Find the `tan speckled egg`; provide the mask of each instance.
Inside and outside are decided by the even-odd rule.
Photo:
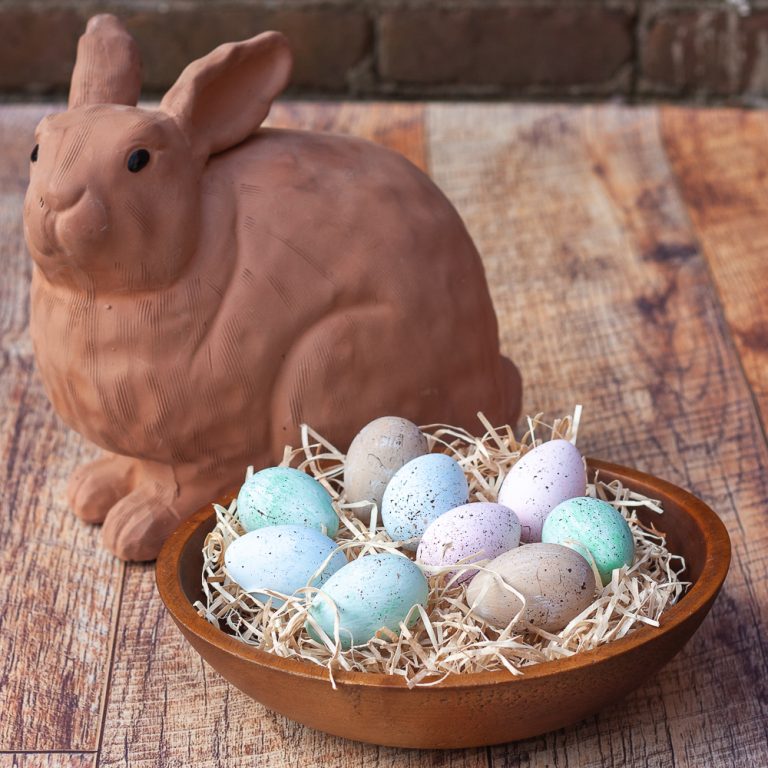
[[[388,416],[376,419],[365,426],[356,436],[352,442],[346,457],[344,475],[344,488],[347,501],[354,502],[367,500],[375,502],[380,509],[385,488],[395,472],[413,459],[429,452],[426,438],[416,425],[404,418]],[[366,523],[370,520],[370,508],[355,509],[355,514]]]
[[[589,564],[580,554],[562,545],[534,543],[510,550],[491,561],[486,567],[493,573],[481,572],[471,582],[467,591],[467,602],[472,608],[472,613],[498,628],[507,627],[522,607],[520,599],[496,580],[494,573],[523,595],[526,601],[525,611],[512,626],[517,632],[533,626],[549,632],[558,632],[593,602],[595,595],[595,577]]]

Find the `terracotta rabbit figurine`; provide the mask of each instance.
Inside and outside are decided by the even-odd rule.
[[[517,419],[522,388],[516,367],[500,355],[496,321],[480,258],[457,212],[429,179],[400,155],[362,140],[326,134],[261,128],[272,102],[289,81],[292,59],[285,37],[274,32],[222,46],[187,67],[156,109],[137,108],[141,69],[135,43],[114,16],[92,17],[79,45],[67,111],[44,118],[37,129],[24,212],[26,240],[33,259],[31,330],[40,371],[54,407],[69,425],[105,450],[102,457],[75,472],[68,487],[68,502],[82,520],[103,524],[103,542],[119,558],[153,560],[166,536],[189,514],[240,483],[247,465],[275,464],[305,421],[343,448],[367,421],[388,413],[423,423],[438,421],[477,428],[477,410],[500,424]]]

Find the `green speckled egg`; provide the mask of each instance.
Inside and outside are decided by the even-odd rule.
[[[617,510],[605,501],[589,497],[577,497],[563,502],[556,506],[545,520],[542,532],[542,542],[568,546],[580,553],[589,561],[589,553],[594,560],[604,585],[609,583],[613,569],[631,565],[634,557],[634,545],[632,533],[627,522]]]
[[[304,472],[289,467],[271,467],[253,474],[241,487],[237,500],[237,514],[244,528],[249,532],[268,526],[281,525],[298,525],[316,529],[330,537],[335,536],[338,531],[338,517],[333,507],[330,495],[318,481]]]

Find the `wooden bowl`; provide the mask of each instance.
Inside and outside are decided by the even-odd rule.
[[[408,689],[401,679],[379,674],[337,673],[338,690],[333,690],[324,669],[310,663],[280,658],[251,647],[213,627],[196,613],[191,602],[201,598],[202,545],[215,520],[209,506],[182,524],[167,541],[157,561],[157,582],[160,595],[179,628],[198,653],[228,681],[267,707],[308,726],[343,737],[382,745],[424,748],[453,748],[487,745],[532,737],[579,721],[626,695],[644,682],[683,647],[708,613],[726,576],[730,560],[730,539],[719,517],[699,499],[672,484],[637,471],[596,460],[588,460],[590,471],[599,470],[601,480],[619,479],[624,485],[663,502],[664,514],[660,517],[649,511],[646,518],[667,533],[670,550],[685,557],[687,566],[686,578],[694,583],[684,597],[662,615],[660,628],[642,626],[624,638],[570,658],[534,665],[515,678],[505,671],[451,676],[437,686]]]

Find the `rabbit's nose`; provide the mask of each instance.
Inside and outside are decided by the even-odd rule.
[[[67,188],[56,184],[50,184],[40,197],[41,207],[47,207],[56,212],[61,212],[72,208],[82,197],[84,193],[84,188],[72,187]]]

